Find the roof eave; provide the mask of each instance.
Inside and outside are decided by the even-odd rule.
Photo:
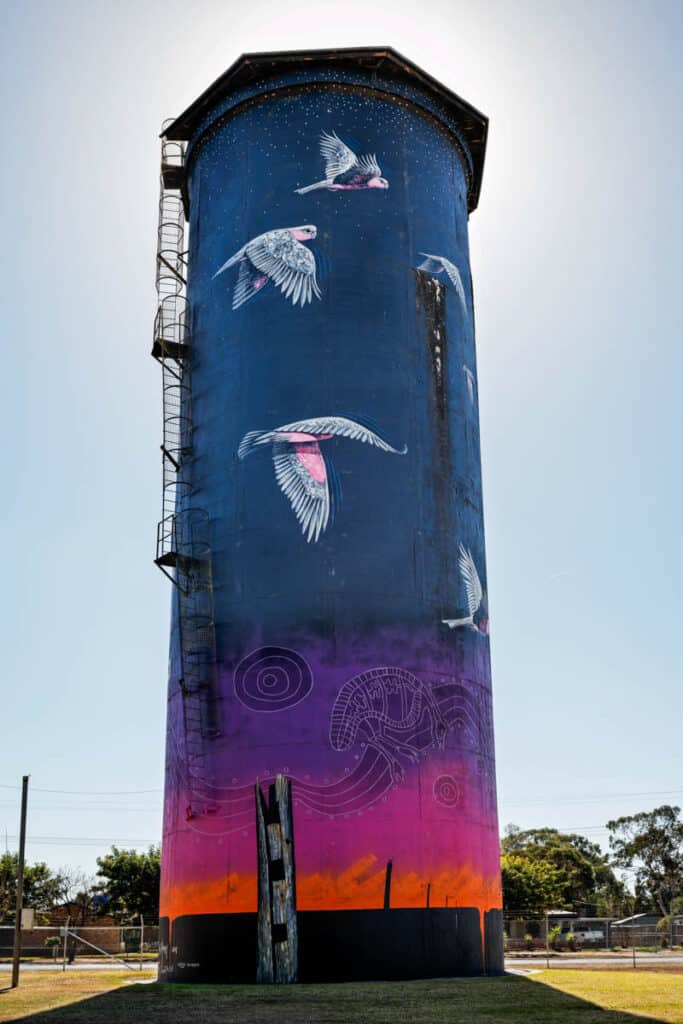
[[[193,125],[204,112],[229,93],[233,80],[240,71],[276,62],[283,65],[324,59],[329,60],[363,61],[370,57],[380,60],[385,59],[391,61],[408,75],[419,80],[427,87],[441,96],[447,103],[457,106],[461,111],[479,122],[486,132],[488,125],[488,118],[470,103],[463,99],[413,62],[391,47],[360,47],[350,48],[260,52],[243,54],[187,107],[161,134],[170,140],[188,141]]]
[[[386,63],[438,99],[449,112],[454,121],[461,126],[474,163],[474,171],[468,192],[468,208],[470,212],[477,207],[482,182],[488,131],[488,118],[477,109],[390,46],[368,47],[282,51],[243,54],[175,119],[160,134],[167,139],[177,141],[189,141],[204,117],[234,91],[258,79],[274,75],[292,65],[305,66],[306,62],[339,63],[349,70],[352,66],[378,69]]]

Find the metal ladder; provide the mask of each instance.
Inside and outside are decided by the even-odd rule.
[[[162,137],[160,189],[157,241],[156,280],[158,307],[155,319],[152,355],[160,364],[162,371],[163,438],[161,447],[163,483],[162,514],[157,533],[156,565],[175,583],[173,546],[174,536],[173,521],[176,513],[189,498],[191,486],[192,442],[192,414],[189,358],[190,354],[189,312],[186,295],[187,253],[185,247],[185,218],[182,197],[180,192],[185,156],[183,143],[170,141]],[[166,121],[161,130],[172,122]]]
[[[184,144],[162,137],[156,276],[158,307],[155,319],[152,355],[161,364],[163,421],[162,458],[162,516],[157,528],[156,564],[178,589],[178,620],[181,672],[179,684],[182,700],[185,770],[190,802],[185,815],[189,818],[213,810],[210,794],[213,777],[209,739],[219,734],[216,700],[216,660],[209,516],[205,509],[190,507],[193,457],[192,434],[191,337],[186,288],[187,259],[185,215],[181,191],[184,174]]]

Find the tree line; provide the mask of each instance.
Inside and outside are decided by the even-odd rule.
[[[542,915],[547,910],[570,909],[582,916],[619,917],[648,910],[663,917],[683,911],[683,824],[679,807],[664,805],[649,811],[608,821],[610,853],[605,854],[598,845],[582,836],[549,828],[524,830],[510,824],[500,842],[504,915],[523,918]],[[160,847],[152,845],[144,852],[113,847],[109,853],[97,859],[97,877],[92,879],[78,871],[62,870],[53,873],[44,862],[25,866],[24,905],[36,909],[39,923],[51,909],[67,904],[75,924],[107,915],[122,924],[143,916],[148,923],[157,922],[159,913]],[[14,921],[17,872],[17,854],[6,853],[0,857],[0,923],[10,924]],[[632,892],[616,873],[620,868],[631,873]]]
[[[159,915],[160,847],[153,845],[143,852],[120,849],[114,845],[108,854],[97,858],[97,871],[95,879],[78,870],[62,869],[52,872],[44,862],[24,866],[24,905],[37,911],[37,923],[46,923],[48,911],[67,905],[74,924],[83,924],[95,918],[110,916],[118,923],[125,923],[138,919],[141,913],[147,923],[156,923]],[[9,924],[14,923],[15,913],[18,859],[17,854],[7,852],[0,857],[0,923]]]
[[[651,912],[665,917],[683,910],[683,825],[679,807],[664,805],[649,811],[608,821],[609,853],[604,854],[599,845],[579,835],[548,828],[525,830],[509,824],[501,841],[501,860],[503,887],[503,908],[506,916],[521,917],[540,915],[551,908],[571,910],[582,916],[624,917],[635,912]],[[630,874],[631,890],[616,873],[620,868]]]

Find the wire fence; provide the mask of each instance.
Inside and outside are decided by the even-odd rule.
[[[107,959],[112,957],[132,961],[155,961],[158,954],[159,942],[159,925],[96,926],[75,926],[53,925],[49,926],[37,926],[31,929],[21,929],[21,960],[42,960],[73,963],[79,958]],[[0,925],[0,960],[11,959],[13,953],[14,927]]]
[[[655,956],[663,962],[668,959],[683,960],[683,922],[677,920],[659,927],[655,924],[632,925],[606,919],[594,920],[584,919],[580,922],[572,922],[562,930],[553,927],[552,920],[546,937],[545,920],[505,920],[504,950],[507,958],[543,958],[547,956],[551,961],[560,958],[564,961],[575,959],[587,960],[596,959],[614,961],[627,960],[635,967],[638,959],[650,961]]]

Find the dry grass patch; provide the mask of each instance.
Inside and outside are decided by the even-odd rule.
[[[607,1010],[625,1012],[675,1024],[683,1024],[683,972],[674,965],[657,965],[655,970],[642,968],[627,970],[550,970],[531,976],[531,980],[567,994],[594,1003]]]
[[[0,1022],[9,1022],[17,1020],[30,1020],[30,1015],[77,1003],[120,988],[126,981],[156,978],[156,968],[152,971],[144,971],[134,974],[129,971],[85,971],[69,970],[63,973],[59,970],[35,972],[27,971],[21,972],[19,988],[13,990],[9,988],[10,972],[0,972]]]
[[[135,980],[134,974],[117,972],[26,975],[19,992],[0,994],[0,1021],[28,1024],[241,1024],[529,1024],[643,1024],[643,1015],[668,1024],[683,1024],[683,976],[636,971],[626,984],[624,973],[609,972],[549,971],[529,978],[517,976],[390,983],[367,983],[278,987],[147,984],[123,984]]]

